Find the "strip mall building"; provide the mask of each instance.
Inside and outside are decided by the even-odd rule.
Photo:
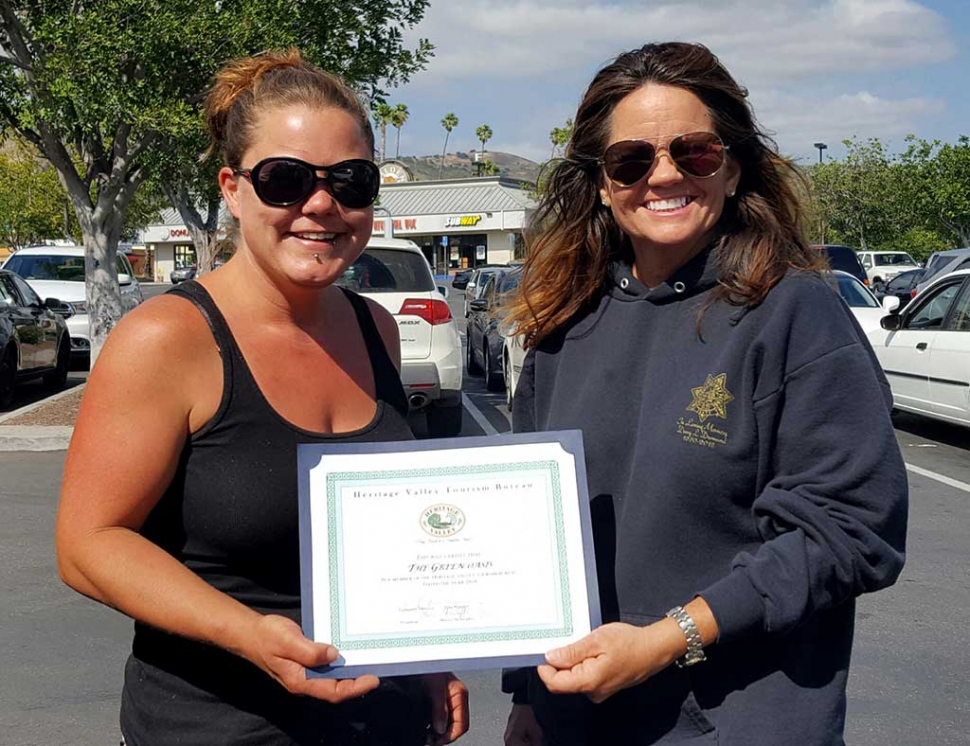
[[[389,212],[395,237],[412,240],[421,248],[438,275],[445,275],[458,269],[489,263],[504,263],[522,256],[522,231],[537,202],[521,181],[496,176],[434,181],[400,181],[382,184],[378,204],[375,209],[374,236],[384,236],[386,216]],[[146,227],[141,238],[153,260],[154,280],[167,283],[172,269],[194,263],[194,252],[188,229],[182,224],[177,211],[171,210],[162,215],[162,223]]]

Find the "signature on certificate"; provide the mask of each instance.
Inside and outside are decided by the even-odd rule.
[[[398,612],[401,616],[401,622],[407,624],[413,624],[435,620],[442,622],[471,621],[475,620],[476,616],[471,604],[456,603],[423,598],[414,603],[409,603],[399,607]]]

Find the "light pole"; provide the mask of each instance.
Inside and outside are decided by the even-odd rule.
[[[813,146],[819,150],[819,164],[821,165],[823,161],[823,151],[827,149],[827,144],[823,142],[816,142]]]

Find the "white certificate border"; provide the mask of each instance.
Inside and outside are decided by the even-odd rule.
[[[409,451],[414,452],[527,444],[558,443],[573,459],[577,483],[578,511],[582,537],[586,589],[590,630],[601,625],[601,617],[582,434],[579,430],[411,441],[372,443],[324,443],[302,444],[298,446],[299,530],[301,574],[301,610],[304,635],[315,640],[312,559],[312,534],[310,496],[310,474],[324,456],[330,454],[376,454]],[[348,678],[370,673],[382,676],[503,667],[530,666],[543,662],[543,656],[535,654],[498,656],[473,656],[432,660],[418,660],[400,663],[326,666],[307,670],[307,675],[313,677]]]

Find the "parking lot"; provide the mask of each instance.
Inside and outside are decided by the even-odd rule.
[[[896,419],[897,438],[909,468],[911,499],[908,563],[895,587],[859,600],[855,652],[850,688],[847,742],[856,746],[954,746],[968,743],[970,728],[970,654],[963,643],[965,620],[970,613],[970,590],[966,568],[970,566],[970,543],[966,539],[970,516],[970,431],[903,414]],[[57,580],[53,550],[53,521],[64,452],[43,453],[0,453],[0,510],[5,518],[0,529],[0,652],[5,675],[0,680],[0,743],[11,746],[117,744],[117,715],[122,669],[130,641],[131,623],[121,615],[76,595]],[[471,688],[472,730],[460,743],[477,746],[502,744],[508,698],[500,693],[498,670],[463,675]],[[501,393],[487,393],[481,377],[464,377],[465,413],[462,436],[509,432],[511,422]],[[451,294],[450,306],[463,327],[462,292]],[[112,458],[124,455],[112,444]],[[416,419],[415,428],[421,436],[422,420]]]

